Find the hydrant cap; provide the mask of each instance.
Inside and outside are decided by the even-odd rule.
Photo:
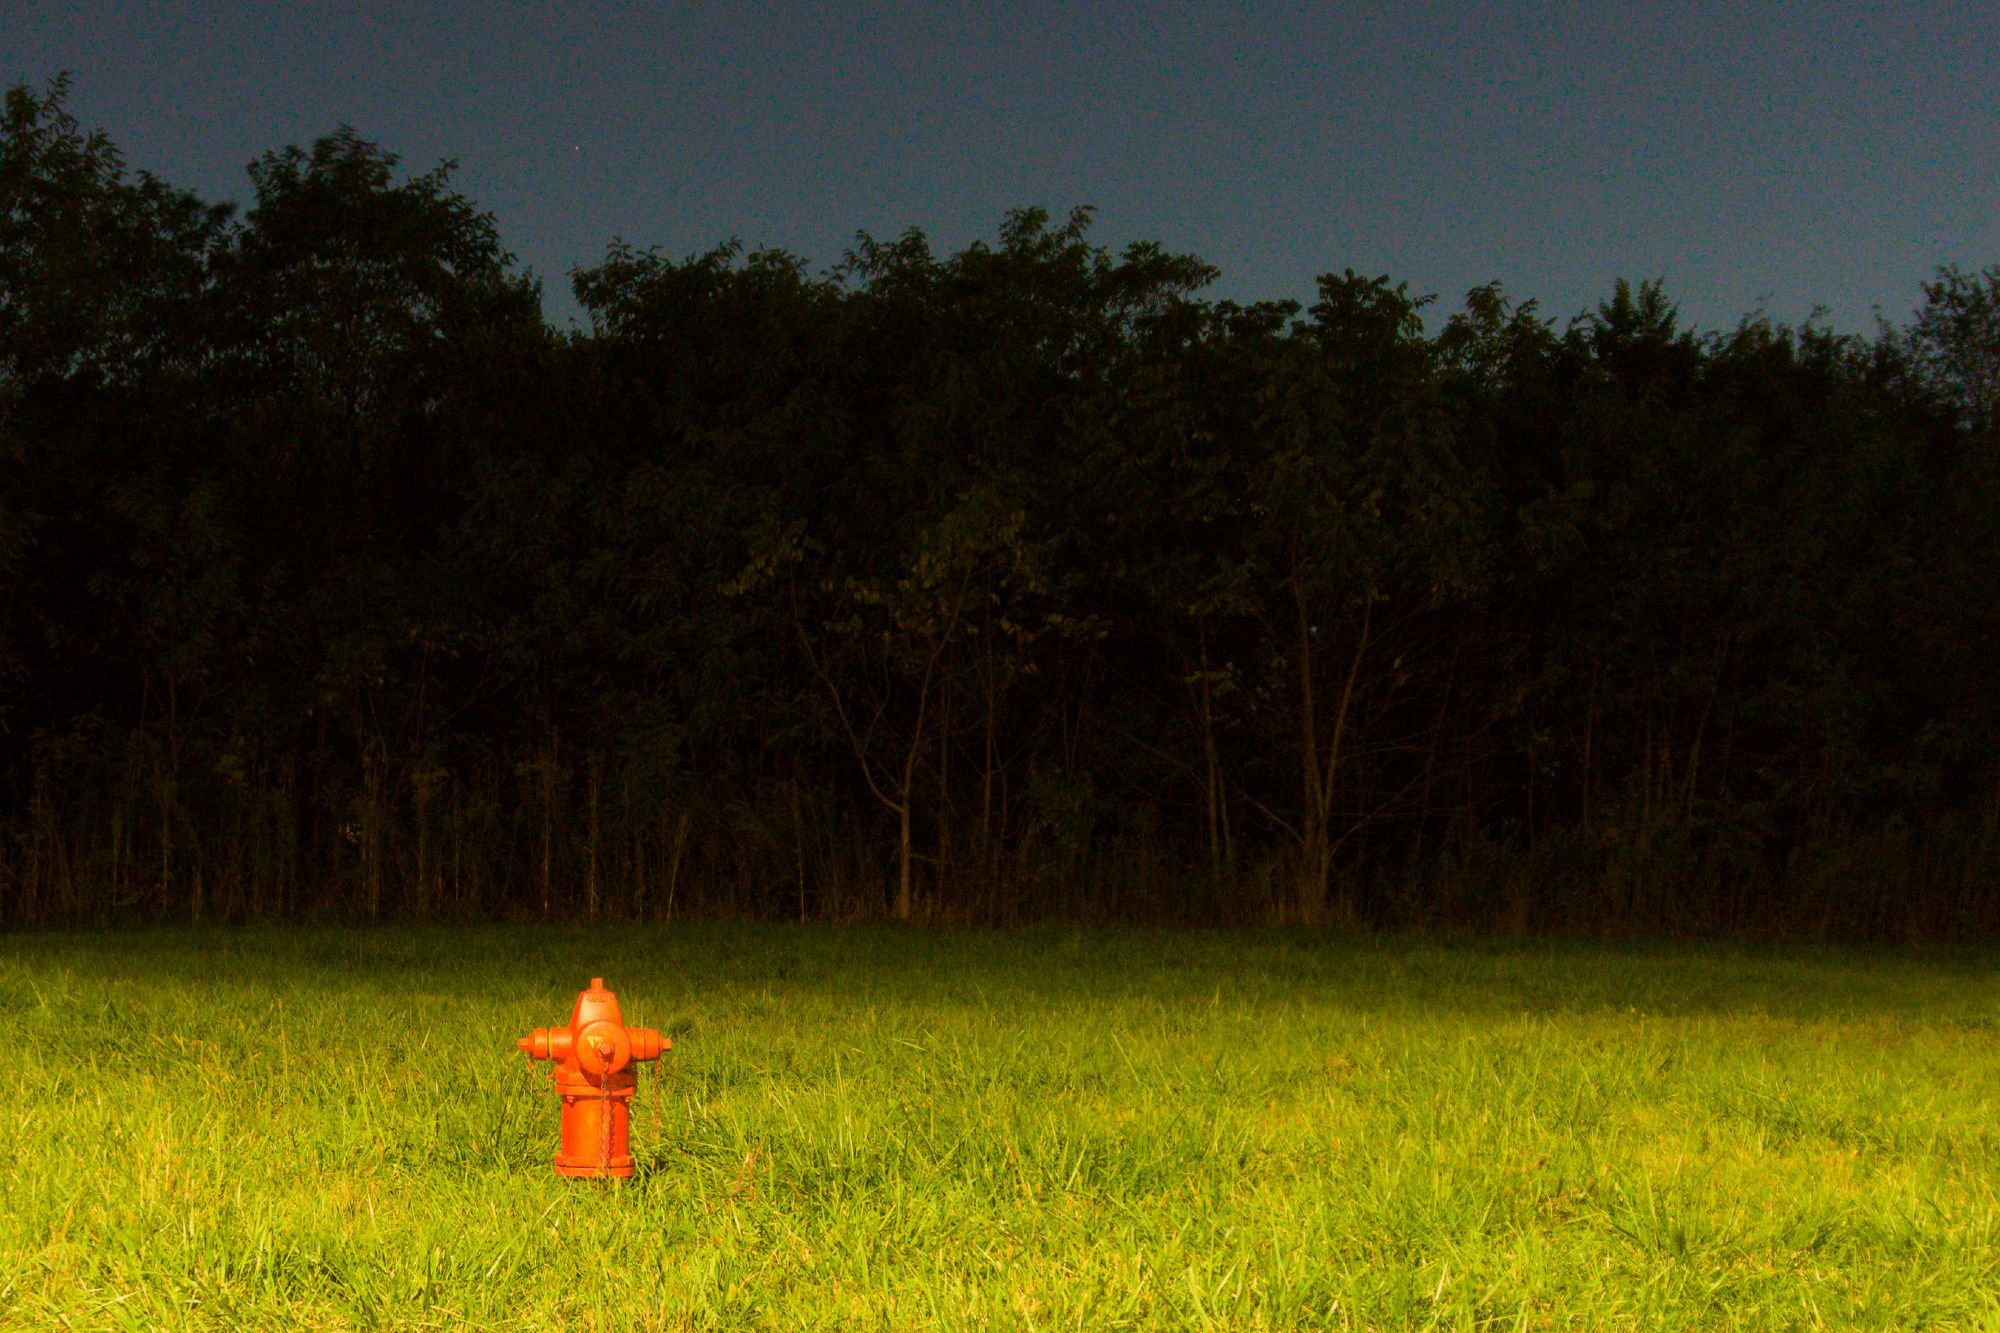
[[[632,1044],[628,1031],[623,1025],[599,1020],[580,1030],[575,1043],[575,1054],[579,1067],[588,1074],[601,1077],[617,1072],[629,1063],[632,1053]]]

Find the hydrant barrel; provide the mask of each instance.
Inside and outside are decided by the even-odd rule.
[[[655,1029],[625,1027],[615,995],[604,987],[602,978],[592,978],[591,986],[578,996],[567,1028],[537,1028],[517,1042],[517,1048],[533,1059],[554,1061],[551,1077],[562,1103],[561,1144],[553,1161],[558,1174],[568,1177],[629,1177],[634,1169],[628,1139],[630,1101],[637,1084],[634,1062],[656,1060],[672,1043]]]

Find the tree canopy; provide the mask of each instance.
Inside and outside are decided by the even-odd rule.
[[[1958,937],[2000,929],[2000,269],[1936,271],[1908,322],[1865,337],[1751,317],[1724,331],[1689,328],[1659,284],[1626,285],[1566,322],[1489,285],[1447,311],[1388,277],[1329,272],[1308,301],[1233,302],[1206,296],[1214,268],[1156,245],[1100,246],[1089,213],[1011,212],[993,239],[940,255],[921,232],[858,239],[830,268],[732,243],[682,259],[621,242],[571,277],[589,329],[552,331],[490,217],[456,190],[449,164],[418,174],[349,129],[259,158],[241,216],[127,168],[113,145],[69,116],[64,83],[8,91],[0,121],[0,923],[137,919],[603,917],[691,912],[1012,921],[1041,917]]]

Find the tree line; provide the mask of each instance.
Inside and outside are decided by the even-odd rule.
[[[259,158],[241,214],[134,170],[67,111],[61,81],[7,92],[0,134],[0,922],[657,918],[686,913],[1008,922],[1041,918],[1963,938],[2000,926],[2000,270],[1938,269],[1909,319],[1866,336],[1752,316],[1721,332],[1688,328],[1658,283],[1618,284],[1595,309],[1563,321],[1488,285],[1445,312],[1385,277],[1329,273],[1306,302],[1214,300],[1210,265],[1152,244],[1096,245],[1087,213],[1012,212],[994,238],[942,255],[920,233],[860,238],[832,269],[731,244],[681,260],[621,242],[572,277],[588,330],[553,330],[489,216],[453,188],[449,165],[418,174],[349,130]]]

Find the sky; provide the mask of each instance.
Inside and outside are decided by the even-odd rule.
[[[1307,300],[1320,272],[1385,273],[1453,309],[1469,287],[1491,281],[1565,319],[1607,297],[1616,278],[1661,279],[1689,323],[1716,329],[1757,311],[1794,323],[1821,306],[1834,328],[1872,331],[1876,314],[1906,320],[1935,266],[2000,264],[2000,3],[1452,4],[1107,4],[352,4],[211,0],[195,5],[77,0],[0,0],[0,81],[37,83],[71,70],[73,114],[114,138],[129,163],[210,198],[248,202],[247,163],[348,123],[419,170],[456,158],[458,188],[495,215],[508,248],[544,281],[544,305],[557,324],[580,318],[568,273],[598,261],[614,237],[681,257],[735,238],[832,266],[862,230],[883,238],[919,227],[941,251],[993,236],[1010,208],[1094,206],[1102,244],[1153,240],[1218,266],[1217,298]]]

